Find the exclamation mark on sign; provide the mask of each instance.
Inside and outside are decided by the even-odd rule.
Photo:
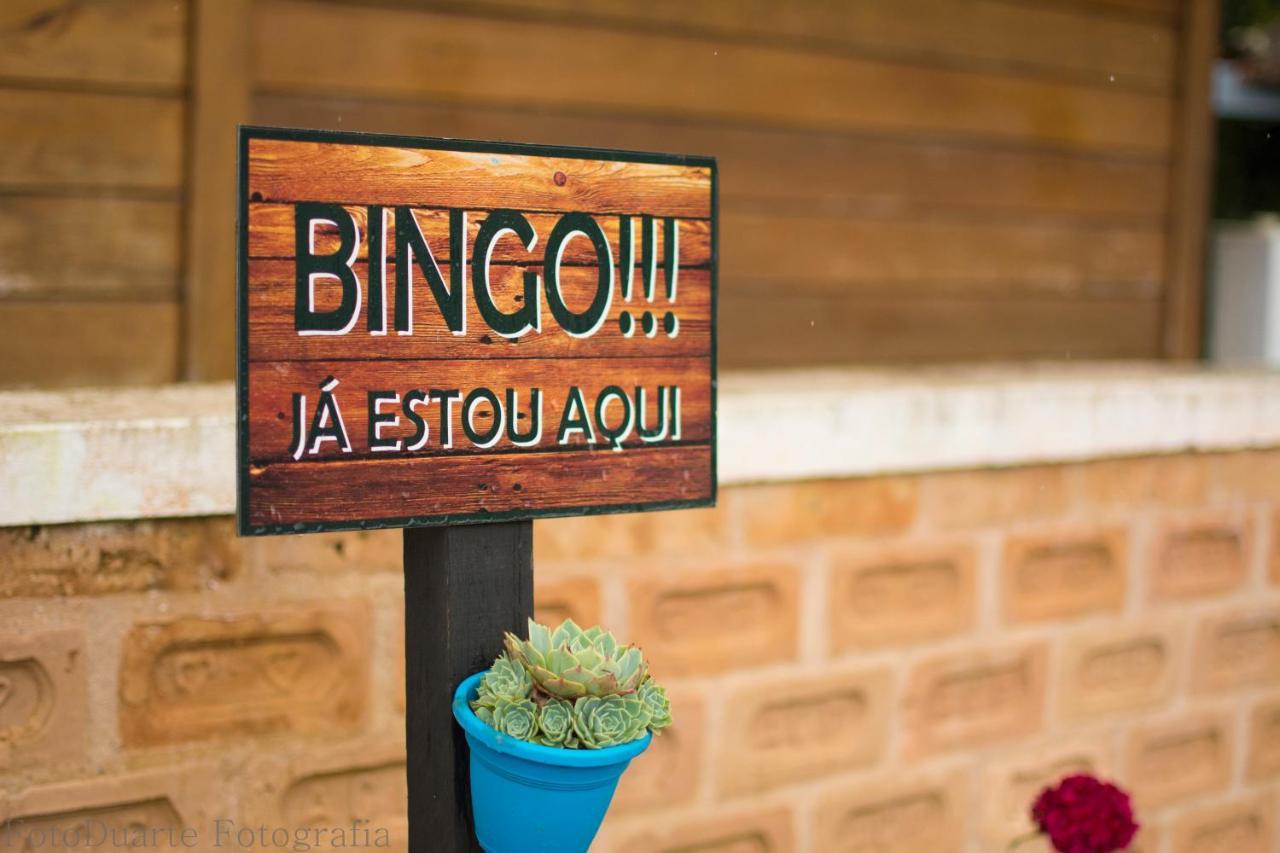
[[[646,214],[641,216],[641,269],[645,302],[654,303],[657,273],[657,223],[654,217]],[[679,263],[679,233],[678,218],[664,217],[663,269],[667,301],[672,303],[676,301]],[[621,216],[619,220],[620,266],[621,295],[624,303],[632,300],[635,259],[635,242],[631,216]],[[651,338],[657,335],[658,320],[654,311],[647,310],[641,315],[640,328],[644,335]],[[636,332],[636,323],[630,311],[624,309],[619,316],[619,327],[624,337],[630,337]],[[662,317],[662,328],[670,338],[677,337],[679,329],[678,317],[669,309]]]

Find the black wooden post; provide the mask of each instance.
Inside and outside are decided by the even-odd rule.
[[[503,631],[522,633],[533,608],[532,520],[501,523],[404,529],[406,701],[409,850],[413,853],[469,853],[480,850],[472,830],[465,737],[451,716],[452,691],[463,678],[488,666],[501,650]]]

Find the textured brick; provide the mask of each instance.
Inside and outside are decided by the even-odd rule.
[[[1268,783],[1280,781],[1280,696],[1257,704],[1250,715],[1246,749],[1247,761],[1246,774],[1250,781]]]
[[[1064,466],[1039,466],[995,471],[969,471],[925,475],[920,482],[920,517],[924,528],[950,529],[995,526],[1014,522],[1036,520],[1060,515],[1068,509],[1069,493]]]
[[[816,851],[875,851],[879,853],[922,853],[963,850],[964,817],[968,806],[964,776],[904,778],[896,774],[886,779],[833,789],[822,794],[815,812],[812,849]]]
[[[398,573],[403,570],[403,538],[401,530],[378,530],[261,537],[250,540],[246,545],[268,571],[277,572],[307,571],[322,574],[333,574],[351,571],[392,571]]]
[[[1275,833],[1275,804],[1269,798],[1255,797],[1195,810],[1182,815],[1173,825],[1171,853],[1269,853],[1273,848]]]
[[[0,773],[31,765],[49,766],[83,756],[89,714],[82,634],[70,631],[52,631],[25,635],[13,634],[0,636]]]
[[[1256,500],[1280,502],[1280,452],[1270,450],[1266,451],[1248,451],[1218,455],[1215,460],[1216,485],[1219,496],[1228,499]]]
[[[579,625],[587,627],[601,623],[601,608],[599,583],[596,579],[586,576],[565,577],[552,580],[543,578],[535,571],[535,588],[534,593],[535,619],[543,624],[556,625],[570,617]]]
[[[729,535],[729,510],[723,505],[711,508],[658,512],[549,519],[539,521],[534,539],[534,562],[542,560],[589,560],[663,554],[686,555],[725,548]]]
[[[609,848],[617,853],[791,853],[796,850],[792,817],[787,811],[780,809],[764,810],[754,808],[737,811],[720,811],[682,820],[644,820],[631,822],[615,831],[606,823],[610,843]]]
[[[1149,556],[1148,569],[1150,591],[1154,601],[1176,600],[1220,594],[1239,588],[1246,579],[1249,526],[1239,514],[1210,513],[1193,520],[1184,519],[1166,522],[1157,533]]]
[[[907,528],[915,517],[917,488],[914,478],[877,478],[821,481],[753,486],[733,490],[725,496],[727,502],[738,509],[747,543],[754,546],[771,546],[817,537],[855,536],[898,532]]]
[[[1046,686],[1047,647],[1043,644],[1036,644],[935,657],[916,665],[910,674],[903,712],[906,756],[913,758],[943,750],[971,748],[979,744],[1028,735],[1040,729],[1043,723]]]
[[[885,750],[891,701],[891,679],[888,670],[842,672],[828,669],[821,678],[793,677],[742,686],[723,697],[723,721],[716,733],[718,787],[729,794],[751,792],[835,772],[845,771],[875,763]]]
[[[1019,622],[1072,617],[1098,612],[1118,612],[1123,608],[1126,588],[1127,540],[1123,528],[1056,530],[1012,536],[1004,548],[1002,582],[1004,614],[1010,621]]]
[[[1280,585],[1280,510],[1271,517],[1270,528],[1270,534],[1271,548],[1268,560],[1270,582],[1274,585]]]
[[[1176,455],[1128,458],[1090,462],[1079,467],[1080,495],[1087,508],[1094,511],[1105,511],[1150,506],[1191,506],[1204,504],[1208,499],[1212,467],[1210,459],[1195,455]]]
[[[1142,626],[1111,627],[1078,632],[1069,636],[1064,644],[1058,688],[1060,711],[1065,718],[1073,718],[1155,706],[1167,701],[1173,693],[1180,647],[1178,635],[1170,625],[1153,624]]]
[[[374,834],[383,829],[392,848],[404,850],[407,837],[405,755],[403,743],[397,740],[365,742],[360,741],[322,749],[310,748],[304,752],[270,755],[253,761],[244,776],[243,817],[245,825],[283,826],[292,829],[318,827],[350,827],[355,823]],[[372,834],[368,847],[377,847]]]
[[[622,814],[681,804],[692,800],[702,775],[702,757],[706,731],[705,699],[700,692],[690,689],[671,688],[667,691],[672,704],[673,725],[656,737],[645,753],[635,759],[623,776],[610,809],[610,814]]]
[[[1192,689],[1197,692],[1214,693],[1221,690],[1254,685],[1272,685],[1280,683],[1280,608],[1273,607],[1266,609],[1252,609],[1232,612],[1205,619],[1196,633],[1192,680]]]
[[[328,604],[323,606],[217,619],[192,617],[138,624],[126,636],[120,669],[120,728],[126,746],[141,746],[221,736],[241,736],[279,731],[328,732],[350,728],[365,717],[369,676],[369,614],[366,606]]]
[[[1105,750],[1098,738],[1080,739],[1064,742],[1058,738],[1049,744],[1019,749],[987,764],[982,770],[980,808],[981,831],[988,850],[1007,850],[1013,839],[1026,835],[1033,830],[1029,814],[1031,805],[1042,789],[1073,773],[1086,773],[1110,777],[1110,763]]]
[[[799,574],[796,566],[781,562],[754,562],[707,570],[691,570],[655,566],[628,579],[628,598],[631,609],[631,641],[641,645],[654,671],[666,678],[723,671],[732,668],[769,664],[794,659],[797,651],[798,593]]]
[[[1194,714],[1141,726],[1130,733],[1126,749],[1127,776],[1140,808],[1153,808],[1225,789],[1230,781],[1233,741],[1229,718],[1220,714]]]
[[[106,774],[95,779],[30,788],[9,799],[0,798],[0,816],[7,820],[0,828],[5,849],[38,850],[91,849],[215,849],[214,821],[228,816],[225,804],[218,803],[218,774],[213,766],[198,765],[155,771],[120,775]],[[94,835],[75,841],[77,828],[84,834],[87,821]],[[139,831],[146,831],[149,842],[137,843]]]
[[[232,579],[240,572],[241,558],[231,519],[217,518],[82,524],[0,529],[0,553],[5,571],[0,572],[0,597],[94,595],[152,590],[200,590],[213,583]]]
[[[875,550],[840,551],[832,555],[830,611],[831,646],[836,652],[934,639],[964,630],[973,623],[975,604],[975,557],[973,547],[964,543],[896,546]]]

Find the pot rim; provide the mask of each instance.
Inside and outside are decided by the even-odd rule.
[[[576,749],[546,746],[516,739],[502,734],[478,718],[469,706],[469,701],[475,694],[485,670],[465,678],[455,691],[452,706],[454,717],[468,735],[496,751],[533,762],[568,767],[598,767],[627,762],[648,748],[653,736],[651,732],[647,732],[640,738],[624,744],[597,749]]]

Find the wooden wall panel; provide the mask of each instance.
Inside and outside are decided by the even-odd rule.
[[[1218,3],[1190,0],[1180,48],[1182,96],[1175,129],[1174,162],[1170,173],[1169,272],[1164,308],[1163,355],[1180,359],[1198,359],[1202,350],[1207,247],[1205,238],[1210,214],[1213,149],[1215,126],[1210,97],[1210,74],[1217,51],[1219,11]]]
[[[333,96],[261,94],[256,98],[254,120],[263,124],[486,139],[716,154],[722,174],[721,197],[727,208],[808,211],[900,214],[942,210],[968,213],[976,219],[1005,214],[1140,221],[1162,225],[1167,207],[1168,164],[1163,157],[1088,156],[1033,148],[965,145],[943,138],[891,138],[782,129],[532,111],[475,104],[385,101]]]
[[[43,310],[59,299],[70,312],[107,302],[181,308],[169,342],[134,357],[174,359],[121,372],[102,359],[96,379],[230,377],[233,358],[233,224],[226,212],[234,179],[233,126],[246,120],[283,125],[713,154],[722,164],[724,366],[1036,357],[1147,357],[1198,352],[1207,153],[1204,52],[1216,29],[1194,0],[748,0],[736,4],[552,0],[155,0],[16,0],[0,8],[0,248],[0,305]],[[97,227],[80,248],[66,242],[86,217]],[[149,232],[137,258],[125,259],[128,235]],[[814,332],[834,316],[848,320],[847,334]],[[39,382],[61,382],[46,365]],[[4,383],[29,383],[9,369]]]
[[[151,383],[177,379],[181,243],[184,101],[187,26],[185,2],[170,0],[98,0],[70,3],[60,0],[18,0],[0,6],[0,189],[0,386]]]
[[[1160,154],[1168,150],[1171,101],[1164,95],[1127,92],[1053,80],[911,65],[738,43],[717,44],[683,38],[598,28],[587,34],[564,25],[285,0],[267,0],[256,6],[253,63],[261,89],[278,92],[323,92],[380,97],[464,100],[625,114],[654,114],[830,129],[952,134],[1082,148],[1112,148]]]
[[[175,301],[135,302],[95,302],[87,301],[29,302],[0,300],[0,386],[83,386],[153,384],[176,380],[179,309]]]
[[[187,143],[188,172],[187,243],[184,283],[183,377],[197,381],[232,377],[235,363],[234,290],[236,237],[231,212],[236,206],[236,126],[248,122],[250,110],[250,79],[249,54],[250,0],[192,0],[193,27],[190,46],[192,74]]]
[[[740,0],[734,3],[691,3],[686,0],[648,0],[643,4],[617,3],[584,4],[575,0],[473,0],[472,6],[498,12],[516,9],[556,19],[608,22],[634,28],[684,32],[794,45],[806,50],[863,52],[918,61],[939,61],[963,67],[988,67],[1097,81],[1100,68],[1115,76],[1120,88],[1171,90],[1175,45],[1170,28],[1156,21],[1093,14],[1067,2],[1057,6],[993,0],[894,0],[890,2],[844,2],[840,0]],[[396,6],[422,7],[421,0],[396,0]],[[1165,0],[1148,0],[1159,7]],[[367,0],[386,5],[388,0]]]
[[[0,185],[10,189],[82,191],[119,189],[175,192],[181,184],[183,106],[180,99],[167,97],[0,88],[0,177]]]
[[[8,0],[0,6],[0,78],[78,84],[94,87],[133,87],[179,94],[185,82],[186,3],[173,0],[94,0],[90,2],[68,2],[64,0]]]
[[[180,263],[179,232],[182,211],[178,201],[117,198],[70,198],[35,196],[16,196],[0,201],[0,299],[120,299],[139,298],[176,300],[177,294],[176,272]]]
[[[725,293],[720,306],[722,353],[731,353],[737,368],[799,367],[804,365],[861,363],[878,365],[947,360],[1057,360],[1146,358],[1158,349],[1160,331],[1158,302],[1138,300],[964,299],[834,296],[792,296],[788,294]]]

